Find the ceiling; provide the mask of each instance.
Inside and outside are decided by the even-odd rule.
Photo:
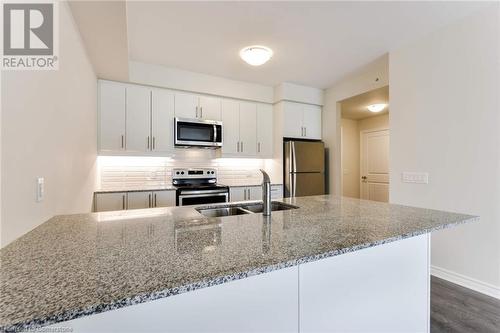
[[[371,112],[367,110],[367,106],[373,104],[380,103],[389,104],[389,86],[385,86],[347,99],[342,101],[341,102],[341,112],[342,118],[357,120],[380,115],[385,114],[389,112],[389,107],[386,107],[383,111],[376,113]]]
[[[211,2],[127,1],[125,14],[119,11],[126,21],[126,28],[117,17],[111,22],[88,19],[94,25],[80,26],[81,15],[74,15],[82,33],[99,40],[104,31],[109,35],[111,30],[118,37],[106,39],[111,45],[126,38],[129,60],[170,67],[272,86],[284,82],[288,82],[320,88],[328,87],[356,69],[411,40],[430,32],[488,5],[483,2],[320,2]],[[249,66],[238,57],[239,49],[252,44],[260,44],[273,48],[274,56],[269,62],[259,67]],[[106,64],[113,58],[107,54],[110,48],[102,47],[103,40],[89,44],[84,36],[87,46],[102,54],[95,59]],[[103,13],[117,16],[117,11],[110,10],[109,1],[99,1],[103,6]],[[87,15],[97,11],[95,2],[91,11],[87,9]],[[119,43],[119,52],[124,53],[123,43]],[[118,27],[112,26],[114,21],[120,23]],[[99,77],[106,78],[105,70]],[[82,2],[91,6],[92,2]],[[86,34],[81,30],[91,30]]]

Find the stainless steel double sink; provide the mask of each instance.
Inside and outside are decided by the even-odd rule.
[[[195,208],[199,213],[207,217],[219,217],[240,215],[258,213],[262,213],[264,208],[262,202],[250,202],[248,203],[241,203],[219,207],[199,207]],[[272,211],[279,211],[299,208],[299,207],[292,205],[280,202],[273,201],[271,204]]]

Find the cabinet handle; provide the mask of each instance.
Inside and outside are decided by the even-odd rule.
[[[124,136],[122,133],[121,138],[121,147],[123,150],[124,146]]]
[[[200,107],[200,118],[203,118],[203,109],[204,108]]]
[[[307,136],[307,127],[304,127],[304,136]]]
[[[247,189],[244,189],[244,200],[247,200]]]
[[[153,142],[152,140],[153,144],[152,142],[153,148],[154,151],[156,149],[155,136],[153,136]]]
[[[147,148],[149,151],[150,147],[150,138],[151,137],[147,136]]]
[[[244,152],[243,143],[242,141],[241,144],[241,152]]]
[[[151,198],[151,194],[148,194],[148,207],[151,208],[152,204]]]
[[[196,106],[195,117],[198,118],[198,106]]]
[[[238,140],[237,145],[237,152],[240,152],[240,143]]]
[[[154,197],[154,207],[157,207],[157,195],[155,192]]]
[[[122,195],[122,209],[125,210],[125,195]]]
[[[258,142],[258,150],[259,154],[261,150],[261,144],[262,143]]]

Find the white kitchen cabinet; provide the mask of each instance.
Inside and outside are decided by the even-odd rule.
[[[239,114],[240,118],[240,127],[239,125],[240,133],[240,154],[248,156],[255,156],[257,153],[257,141],[256,137],[257,133],[257,106],[255,103],[245,102],[240,102],[240,110]]]
[[[235,155],[239,153],[239,128],[240,124],[239,111],[239,102],[235,100],[223,99],[222,102],[222,111],[223,133],[223,141],[222,154],[227,155]]]
[[[111,192],[109,193],[96,193],[94,197],[94,211],[97,212],[111,211],[122,210],[126,209],[127,192]]]
[[[198,96],[191,94],[177,92],[179,93],[175,93],[175,117],[184,118],[198,118]]]
[[[199,118],[207,120],[221,120],[221,99],[217,97],[203,96],[199,96]]]
[[[273,156],[273,109],[272,105],[268,104],[262,104],[258,103],[257,106],[256,132],[257,148],[257,156],[264,158],[269,158]]]
[[[151,198],[152,194],[148,191],[139,191],[137,192],[128,192],[127,195],[127,209],[141,209],[150,208]]]
[[[175,190],[164,190],[160,191],[153,191],[152,194],[152,207],[167,207],[176,206],[176,194]]]
[[[246,187],[230,187],[230,202],[244,201],[245,200],[246,192]]]
[[[221,99],[217,97],[205,96],[200,96],[193,94],[179,92],[175,94],[175,116],[181,118],[201,119],[210,120],[221,120]]]
[[[321,116],[321,107],[314,105],[304,105],[303,110],[303,115],[304,137],[308,139],[316,139],[320,140],[322,132],[321,123],[322,125]]]
[[[150,135],[151,123],[151,110],[150,105],[151,89],[139,86],[131,85],[126,87],[126,150],[133,152],[146,152],[150,150],[152,142],[152,139]]]
[[[152,144],[151,142],[152,151],[157,152],[170,152],[173,148],[173,144],[174,112],[174,96],[173,92],[163,89],[152,89],[151,100],[152,105],[151,110],[151,128]]]
[[[283,198],[283,187],[284,186],[276,184],[278,185],[272,185],[271,188],[271,198],[274,199],[279,199]]]
[[[230,201],[233,202],[240,201],[257,200],[261,200],[262,198],[262,186],[258,185],[260,186],[246,186],[230,187]]]
[[[126,85],[117,83],[105,81],[99,81],[99,116],[98,127],[100,150],[103,151],[121,151],[125,150],[125,115],[126,109],[125,105],[126,101]]]
[[[283,111],[284,137],[308,139],[321,139],[321,107],[313,105],[291,102],[283,102]]]

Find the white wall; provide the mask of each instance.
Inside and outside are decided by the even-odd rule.
[[[497,3],[473,16],[463,19],[416,42],[390,53],[391,163],[390,202],[480,215],[480,222],[432,233],[432,265],[440,272],[447,272],[451,278],[462,279],[469,286],[500,297],[500,165],[499,58],[499,11]],[[402,171],[420,171],[429,173],[429,185],[403,184],[400,179]]]
[[[328,187],[329,193],[341,195],[341,146],[340,127],[341,117],[340,102],[345,99],[354,96],[385,86],[389,84],[388,56],[384,55],[356,71],[331,87],[325,90],[324,104],[322,117],[323,135],[323,140],[328,151],[329,176]]]
[[[58,71],[2,71],[1,175],[1,245],[3,246],[57,214],[83,212],[90,212],[91,208],[92,194],[95,184],[96,138],[96,77],[86,55],[83,45],[66,2],[60,2],[60,62]],[[45,199],[39,203],[35,202],[35,179],[40,176],[45,178]]]
[[[274,97],[273,87],[240,81],[199,73],[157,65],[146,64],[133,61],[129,61],[129,81],[135,83],[195,92],[216,95],[233,98],[249,100],[269,103],[273,103]]]

